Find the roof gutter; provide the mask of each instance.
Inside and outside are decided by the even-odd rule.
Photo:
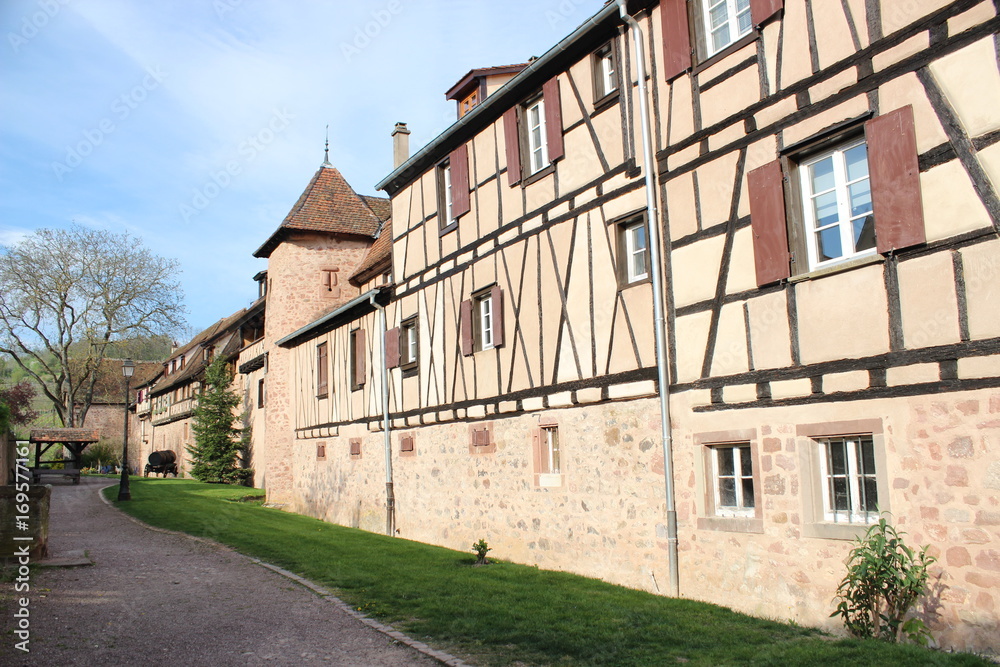
[[[576,41],[608,19],[619,14],[619,6],[610,2],[575,30],[540,57],[530,63],[526,68],[417,152],[376,185],[376,190],[386,190],[391,183],[405,176],[425,159],[435,153],[462,129],[477,122],[480,116],[487,114],[495,107],[508,108],[511,104],[510,98],[516,88],[554,60]]]
[[[375,288],[356,297],[335,310],[277,341],[276,345],[280,347],[289,347],[292,342],[336,319],[353,308],[363,303],[368,302],[381,293],[382,288]]]

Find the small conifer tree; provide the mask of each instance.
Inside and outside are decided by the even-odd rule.
[[[227,364],[221,356],[217,356],[206,370],[202,392],[194,409],[193,430],[195,441],[188,449],[193,463],[191,473],[196,479],[206,482],[236,484],[245,482],[253,473],[252,469],[241,467],[239,459],[243,430],[236,425],[240,416],[233,411],[242,403],[240,397],[230,389],[232,377]]]

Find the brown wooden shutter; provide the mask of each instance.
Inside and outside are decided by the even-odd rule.
[[[492,338],[494,347],[501,347],[504,343],[504,322],[503,291],[498,285],[491,288],[491,299],[493,327]]]
[[[666,80],[669,81],[691,68],[692,63],[690,36],[689,32],[687,6],[686,0],[661,0],[661,23],[664,46],[664,67]]]
[[[365,330],[357,329],[355,337],[355,347],[354,351],[355,357],[355,376],[354,381],[355,385],[359,387],[365,385],[366,375],[366,357]]]
[[[783,176],[780,162],[776,160],[748,173],[748,185],[757,285],[761,286],[790,277],[789,255],[783,184]]]
[[[561,116],[561,101],[558,77],[554,77],[543,85],[543,94],[545,113],[547,149],[549,161],[554,162],[564,156],[563,130]]]
[[[503,116],[503,120],[505,139],[505,145],[507,161],[507,173],[509,185],[513,186],[520,182],[521,178],[520,141],[518,126],[518,110],[516,106],[506,111]]]
[[[399,344],[400,334],[400,328],[396,327],[387,331],[384,344],[385,350],[386,369],[392,369],[398,367],[400,360],[400,348]]]
[[[750,0],[752,22],[754,26],[759,26],[774,16],[783,9],[783,0]]]
[[[868,121],[865,125],[873,209],[878,252],[883,254],[926,242],[919,177],[919,168],[912,106],[907,106]]]
[[[452,214],[455,219],[470,211],[470,195],[469,176],[468,155],[467,144],[463,143],[450,154],[449,164],[451,169],[452,203]]]
[[[414,452],[414,437],[411,433],[406,435],[400,435],[400,448],[401,452]]]
[[[471,299],[462,302],[460,308],[460,328],[461,348],[463,356],[468,356],[472,355],[474,351],[473,336],[473,304]]]

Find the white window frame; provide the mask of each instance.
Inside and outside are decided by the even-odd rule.
[[[450,163],[441,166],[442,186],[442,193],[444,208],[444,218],[440,228],[447,228],[456,222],[453,215],[453,197],[452,192],[451,169]]]
[[[595,84],[598,88],[595,95],[595,100],[601,100],[610,95],[618,90],[615,51],[614,52],[615,45],[613,41],[606,44],[595,52],[595,66],[597,70],[597,75],[595,78]]]
[[[621,225],[624,239],[623,245],[626,283],[630,284],[636,282],[647,279],[649,275],[649,237],[644,218]],[[636,232],[642,228],[645,245],[640,248],[637,243]],[[642,273],[638,272],[636,258],[641,256],[645,269]]]
[[[402,324],[401,327],[402,340],[400,365],[405,366],[417,363],[418,355],[417,319],[412,319]]]
[[[540,98],[526,105],[524,111],[527,134],[528,162],[529,176],[539,172],[550,164],[548,156],[545,116],[545,107],[544,98]]]
[[[802,161],[799,166],[804,228],[810,270],[816,270],[857,258],[873,255],[877,253],[877,246],[861,250],[855,250],[854,230],[854,220],[874,215],[869,201],[869,212],[861,215],[851,216],[849,190],[850,186],[865,182],[869,182],[869,200],[871,200],[870,171],[867,166],[867,147],[866,151],[866,172],[864,177],[848,180],[845,155],[847,151],[860,146],[867,146],[863,137],[846,142],[820,154]],[[831,191],[836,194],[838,216],[836,223],[822,227],[830,230],[834,225],[838,226],[842,255],[838,257],[821,260],[819,254],[819,245],[816,238],[818,230],[814,199]],[[834,185],[833,189],[818,193],[813,192],[811,175],[813,166],[826,160],[831,160],[833,165]]]
[[[746,0],[745,8],[739,8],[739,0],[703,0],[702,6],[704,19],[706,47],[709,57],[721,52],[751,32],[753,28],[750,18],[750,1]],[[712,22],[712,8],[725,5],[726,19],[713,29]],[[716,45],[714,33],[724,28],[729,30],[729,40]],[[746,18],[746,29],[740,30],[739,21],[741,17]]]
[[[542,463],[545,471],[538,474],[538,486],[543,487],[557,487],[562,485],[562,476],[559,435],[558,426],[554,424],[545,424],[540,426],[539,433]]]
[[[475,303],[476,316],[478,324],[478,341],[480,350],[488,350],[494,347],[493,325],[494,319],[492,296],[491,292],[487,292],[481,296],[476,298]]]
[[[715,515],[729,517],[755,517],[757,494],[754,481],[753,469],[752,450],[750,443],[739,443],[711,446],[712,476],[715,505]],[[737,505],[724,505],[721,492],[722,479],[733,479]],[[733,475],[722,475],[719,461],[723,451],[733,451]],[[748,505],[743,490],[743,480],[749,480],[754,490],[753,504]],[[750,474],[743,474],[743,467],[744,457],[750,465]]]
[[[841,437],[821,438],[817,440],[821,491],[823,503],[823,517],[825,521],[832,523],[869,525],[877,522],[880,511],[878,505],[878,469],[868,472],[862,471],[858,456],[859,448],[866,445],[871,448],[871,457],[877,469],[877,452],[871,435],[855,435]],[[830,468],[831,446],[846,445],[847,457],[847,471],[845,475],[832,475]],[[834,507],[832,484],[835,477],[846,479],[850,506],[847,510],[839,510]],[[876,485],[876,511],[866,511],[861,509],[863,487],[859,482],[865,478],[870,478]]]

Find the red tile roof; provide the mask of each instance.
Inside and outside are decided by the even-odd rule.
[[[370,248],[362,261],[349,278],[351,283],[359,286],[387,268],[391,268],[392,238],[392,231],[391,220],[387,220],[383,225],[379,235]]]
[[[372,237],[376,234],[381,221],[388,216],[388,200],[374,197],[362,197],[355,192],[336,168],[326,164],[319,169],[277,230],[271,236],[254,254],[255,258],[267,258],[289,231],[312,231]]]

